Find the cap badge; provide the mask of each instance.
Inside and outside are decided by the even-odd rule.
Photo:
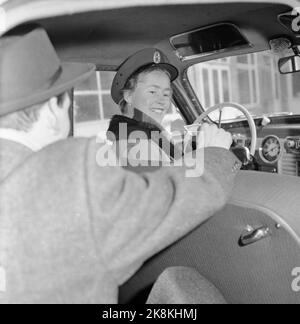
[[[153,60],[155,64],[157,64],[161,63],[161,56],[160,52],[156,51],[154,54]]]

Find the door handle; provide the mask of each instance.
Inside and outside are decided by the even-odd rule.
[[[271,230],[267,227],[262,227],[257,229],[249,228],[247,232],[247,233],[241,235],[240,239],[239,240],[239,245],[244,247],[258,242],[266,238],[271,236]]]

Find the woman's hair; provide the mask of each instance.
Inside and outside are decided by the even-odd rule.
[[[162,67],[158,65],[147,65],[149,66],[144,66],[140,68],[129,77],[123,89],[122,90],[123,95],[123,99],[120,103],[120,107],[122,114],[126,114],[128,112],[127,103],[124,99],[124,92],[129,91],[134,91],[136,87],[140,76],[142,75],[146,75],[152,72],[157,71],[165,73],[171,80],[171,76],[170,74],[167,70]]]

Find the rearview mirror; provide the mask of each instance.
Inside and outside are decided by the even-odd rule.
[[[293,73],[300,72],[300,56],[296,55],[294,56],[292,56],[280,59],[279,62],[279,70],[281,74],[288,74]]]

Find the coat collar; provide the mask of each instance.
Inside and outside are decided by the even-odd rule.
[[[154,140],[156,144],[172,158],[177,157],[181,157],[182,155],[180,148],[176,147],[168,137],[164,134],[163,130],[156,125],[151,123],[145,122],[120,115],[115,115],[111,120],[109,128],[107,134],[107,139],[113,142],[121,140],[128,139],[131,133],[135,131],[141,131],[146,134],[148,139]],[[163,146],[163,142],[160,138],[164,138],[166,142],[170,142],[170,151],[167,150],[165,151]],[[127,134],[123,134],[120,130],[120,124],[127,124]],[[153,137],[153,132],[159,133],[159,138]],[[120,136],[124,136],[121,139]]]
[[[127,137],[133,131],[142,131],[146,134],[149,139],[151,138],[151,132],[159,132],[163,131],[160,128],[153,124],[146,122],[139,121],[125,116],[119,115],[115,115],[112,119],[110,123],[110,125],[108,131],[113,133],[116,137],[117,140],[120,140],[119,135],[119,129],[121,124],[126,124],[127,128]]]
[[[12,172],[20,165],[29,157],[35,153],[24,145],[21,144],[14,141],[9,140],[0,138],[0,183]]]

